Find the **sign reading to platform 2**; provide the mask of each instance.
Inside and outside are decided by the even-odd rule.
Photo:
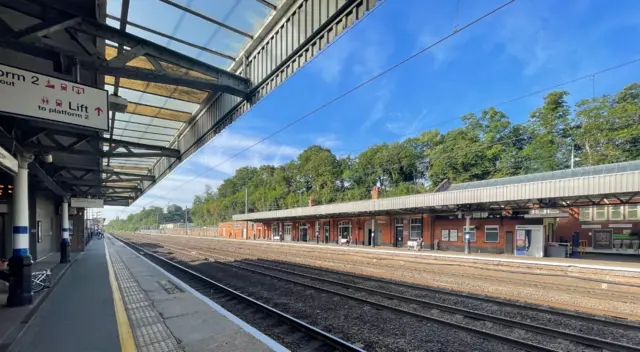
[[[4,65],[0,65],[0,112],[2,112],[80,126],[104,131],[108,130],[108,92],[103,90],[43,75]]]

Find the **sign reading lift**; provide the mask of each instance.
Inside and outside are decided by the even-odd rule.
[[[0,112],[85,127],[104,131],[108,131],[108,114],[109,106],[107,90],[99,89],[4,65],[0,65]]]

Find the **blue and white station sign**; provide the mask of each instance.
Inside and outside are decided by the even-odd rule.
[[[108,130],[108,91],[91,87],[28,71],[0,64],[0,112],[79,126],[106,131]]]

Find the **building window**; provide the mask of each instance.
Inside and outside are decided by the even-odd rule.
[[[415,240],[421,238],[422,234],[422,219],[420,218],[413,218],[409,221],[411,222],[410,227],[410,239]]]
[[[274,223],[271,227],[271,234],[272,238],[279,235],[278,232],[278,224]]]
[[[626,219],[631,220],[639,220],[640,218],[640,205],[627,205],[626,208]]]
[[[623,220],[623,210],[621,205],[613,205],[609,207],[609,219],[612,220]]]
[[[607,220],[607,206],[597,206],[595,207],[594,216],[594,220],[597,221]]]
[[[395,218],[395,225],[398,226],[403,226],[403,218]]]
[[[343,222],[339,222],[338,227],[339,234],[342,239],[348,239],[351,234],[352,227],[350,222],[348,221],[341,221]]]
[[[485,226],[485,242],[490,242],[494,243],[499,242],[499,226]]]
[[[476,230],[474,226],[470,226],[468,229],[465,225],[464,230],[464,235],[465,235],[464,239],[466,242],[466,233],[469,232],[469,236],[470,242],[476,242]]]
[[[582,221],[591,221],[592,219],[592,208],[590,207],[582,207],[584,208],[579,208],[579,220]]]

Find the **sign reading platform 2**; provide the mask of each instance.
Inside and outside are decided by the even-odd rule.
[[[101,130],[108,131],[108,92],[103,90],[8,66],[0,64],[0,112],[47,120]]]

